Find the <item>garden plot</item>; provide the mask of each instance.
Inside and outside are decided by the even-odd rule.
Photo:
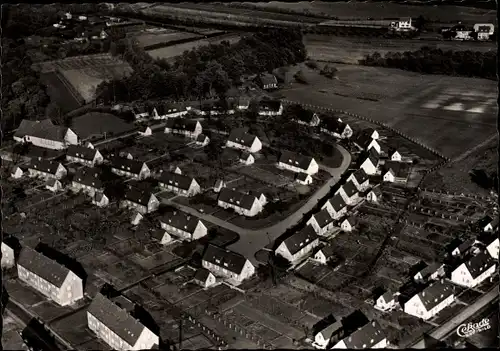
[[[159,266],[175,261],[178,258],[171,253],[170,253],[165,250],[159,252],[154,254],[147,258],[146,259],[138,260],[137,261],[138,264],[148,270],[151,270]]]
[[[288,177],[284,175],[280,174],[282,172],[271,172],[267,170],[273,166],[264,166],[262,165],[258,166],[252,165],[246,166],[238,167],[238,173],[249,176],[249,177],[259,179],[263,182],[272,185],[276,187],[283,187],[289,184],[294,181],[293,178]]]
[[[316,283],[325,278],[333,271],[331,267],[323,265],[317,263],[312,261],[308,261],[307,263],[303,265],[300,269],[295,272],[302,276],[307,280],[311,282]]]

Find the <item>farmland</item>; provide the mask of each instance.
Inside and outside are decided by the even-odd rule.
[[[147,47],[161,44],[168,45],[168,43],[183,40],[195,39],[201,36],[196,34],[174,30],[169,29],[157,28],[152,27],[139,32],[134,33],[134,37],[138,42],[140,46],[147,49]]]

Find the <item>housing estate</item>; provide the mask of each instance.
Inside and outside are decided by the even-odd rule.
[[[372,139],[378,140],[380,137],[378,131],[373,128],[366,128],[361,131],[361,134],[366,136]]]
[[[255,161],[255,159],[253,155],[252,154],[245,151],[242,151],[239,156],[239,162],[244,164],[245,165],[250,165],[254,163]]]
[[[386,348],[388,345],[388,341],[386,336],[384,332],[379,323],[375,321],[372,321],[345,337],[332,347],[334,349],[375,349]]]
[[[161,228],[171,235],[175,236],[187,241],[191,241],[196,240],[207,235],[208,231],[204,223],[197,217],[191,215],[182,211],[176,210],[163,216],[160,220]]]
[[[307,225],[301,230],[296,232],[281,242],[275,251],[275,253],[282,256],[292,263],[296,263],[302,259],[314,250],[319,244],[319,238],[314,229],[311,225]]]
[[[102,163],[104,159],[102,155],[99,150],[78,145],[70,145],[67,150],[66,159],[69,162],[76,162],[90,167],[94,167],[97,163],[98,164]]]
[[[199,121],[195,120],[189,120],[181,118],[171,118],[167,120],[166,125],[164,132],[168,134],[176,134],[195,139],[202,133],[202,127]]]
[[[347,232],[351,232],[355,227],[357,223],[357,221],[355,217],[353,216],[349,216],[348,218],[344,219],[341,223],[340,227],[343,231]]]
[[[23,119],[20,125],[15,132],[13,137],[15,141],[23,143],[30,143],[39,147],[57,150],[61,150],[66,148],[70,145],[78,145],[78,137],[70,128],[54,125],[50,119],[38,121],[25,120]]]
[[[480,284],[495,273],[497,267],[496,262],[487,251],[481,251],[480,253],[467,259],[452,271],[451,276],[451,281],[456,284],[465,287],[472,288]]]
[[[216,276],[224,277],[235,283],[239,283],[246,279],[251,277],[255,272],[255,268],[250,261],[241,255],[236,253],[211,244],[208,244],[202,258],[202,266],[211,272]]]
[[[335,255],[335,250],[333,246],[329,244],[322,247],[317,247],[313,254],[312,259],[313,260],[321,264],[326,264],[330,261],[337,257]]]
[[[338,219],[340,218],[347,213],[347,206],[343,198],[340,194],[336,194],[323,205],[321,209],[326,209],[329,213],[334,219]]]
[[[279,159],[277,164],[278,168],[281,168],[289,170],[293,172],[301,173],[305,173],[311,175],[318,173],[319,169],[319,165],[318,164],[313,157],[301,155],[288,151],[283,151]]]
[[[149,177],[151,173],[149,168],[145,162],[140,161],[118,156],[113,156],[109,159],[112,172],[120,176],[124,176],[136,179],[145,179]]]
[[[237,213],[244,216],[251,217],[256,215],[263,210],[264,205],[259,198],[254,195],[247,194],[239,192],[233,189],[227,188],[222,188],[219,193],[218,200],[218,206],[226,209],[231,207]]]
[[[102,192],[104,187],[102,182],[100,178],[100,170],[96,168],[82,168],[77,170],[72,180],[71,186],[74,191],[78,191],[81,190],[93,197],[97,192]]]
[[[315,231],[318,235],[323,236],[327,235],[334,227],[334,218],[330,214],[326,208],[314,214],[313,214],[306,224],[312,226]]]
[[[161,172],[160,176],[158,180],[161,187],[167,190],[175,193],[182,196],[190,197],[195,195],[201,192],[201,188],[198,182],[194,178],[184,175],[173,172]]]
[[[315,348],[320,349],[325,349],[331,344],[331,340],[338,338],[342,336],[344,332],[344,328],[341,320],[333,321],[327,324],[320,330],[314,335],[314,341],[312,344]]]
[[[61,163],[53,161],[46,160],[40,157],[36,158],[33,158],[30,163],[28,167],[29,177],[39,177],[45,179],[55,178],[59,180],[63,178],[67,175],[67,171],[65,167]]]
[[[442,280],[433,283],[413,296],[407,301],[404,304],[404,312],[413,316],[427,320],[438,314],[439,312],[453,303],[455,299],[455,289],[453,285]]]
[[[320,131],[324,133],[336,137],[334,138],[345,139],[351,138],[353,134],[353,130],[348,124],[344,122],[339,118],[328,117],[322,119],[320,127]]]
[[[389,160],[392,161],[397,162],[401,162],[402,160],[402,155],[395,149],[389,149],[388,153],[387,155]]]
[[[246,151],[250,153],[256,153],[262,149],[262,143],[257,136],[253,135],[249,133],[247,128],[235,128],[230,134],[226,144],[227,147],[238,149]]]
[[[45,184],[45,189],[46,189],[52,192],[56,192],[62,190],[63,188],[62,183],[58,180],[54,178],[51,178],[47,180]]]
[[[130,186],[126,189],[123,200],[121,201],[120,206],[126,208],[133,209],[142,214],[150,213],[156,211],[159,206],[159,201],[154,194],[148,191],[142,191]]]

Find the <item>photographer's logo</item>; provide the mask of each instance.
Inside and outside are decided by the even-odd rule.
[[[457,329],[457,334],[458,336],[466,338],[483,331],[487,330],[491,328],[490,322],[488,318],[484,318],[478,323],[473,323],[461,324]]]

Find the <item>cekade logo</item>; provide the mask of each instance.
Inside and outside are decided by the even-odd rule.
[[[457,334],[458,336],[467,338],[475,334],[491,328],[490,322],[488,318],[484,318],[478,323],[473,323],[461,324],[457,329]]]

